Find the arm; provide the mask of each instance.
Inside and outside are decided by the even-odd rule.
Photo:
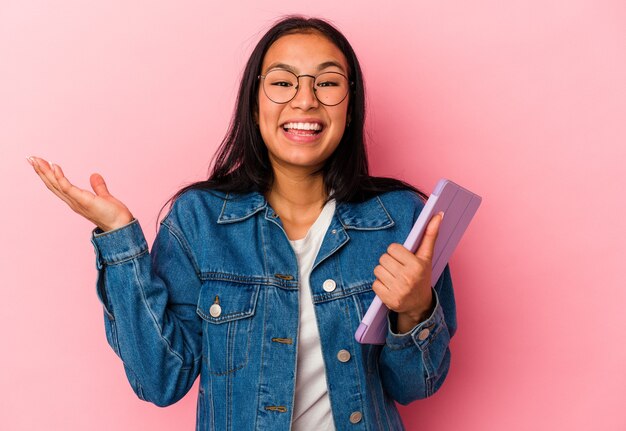
[[[456,329],[456,314],[454,297],[449,269],[447,266],[435,285],[431,288],[432,261],[435,245],[443,213],[432,217],[426,228],[423,239],[415,253],[408,250],[400,244],[392,243],[381,257],[378,266],[373,270],[376,277],[372,288],[389,309],[388,322],[389,327],[386,341],[379,358],[379,368],[384,389],[393,398],[403,404],[432,395],[442,384],[447,374],[450,361],[449,341]],[[416,195],[413,222],[417,219],[424,205]]]
[[[75,212],[98,226],[91,238],[97,253],[98,281],[98,293],[104,305],[107,340],[124,364],[131,385],[139,397],[161,406],[174,403],[187,392],[198,374],[201,351],[201,327],[195,311],[200,283],[182,234],[171,218],[164,220],[150,256],[142,230],[126,206],[110,194],[102,176],[93,173],[89,179],[94,193],[74,186],[64,175],[60,166],[50,165],[46,160],[31,156],[28,161],[46,186]]]
[[[199,372],[201,355],[202,335],[201,321],[195,312],[200,284],[192,262],[185,251],[183,236],[171,221],[166,219],[162,224],[150,254],[139,224],[136,220],[121,228],[104,233],[96,229],[92,238],[97,258],[98,276],[97,289],[105,311],[105,325],[107,340],[117,355],[122,359],[128,379],[133,389],[140,398],[160,406],[170,405],[184,396],[193,384]]]
[[[386,343],[382,350],[379,362],[380,371],[384,389],[394,399],[400,403],[405,405],[415,400],[430,396],[440,388],[447,375],[450,363],[450,354],[449,343],[457,328],[455,302],[449,268],[447,266],[433,289],[433,295],[435,302],[434,310],[429,317],[404,334],[398,334],[396,329],[397,313],[392,311],[389,314],[389,327]]]

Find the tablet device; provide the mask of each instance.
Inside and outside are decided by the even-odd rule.
[[[444,211],[444,218],[440,226],[439,233],[436,241],[432,264],[432,270],[431,285],[434,286],[441,275],[450,257],[478,208],[483,198],[447,179],[440,179],[417,219],[404,244],[405,248],[415,253],[423,237],[427,225],[433,216]],[[368,344],[384,344],[387,332],[387,317],[388,309],[376,295],[360,324],[355,334],[355,338],[359,343]]]

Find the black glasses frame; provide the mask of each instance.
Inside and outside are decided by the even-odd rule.
[[[283,69],[274,69],[263,75],[258,75],[257,80],[265,79],[268,74],[275,70],[278,70],[290,73],[296,77],[297,84],[295,88],[295,92],[293,96],[288,100],[284,102],[277,102],[274,100],[267,94],[264,83],[261,84],[265,95],[270,100],[274,103],[280,104],[284,104],[288,103],[295,98],[298,93],[300,87],[300,83],[299,79],[302,77],[309,77],[313,79],[313,92],[316,98],[322,105],[327,106],[336,106],[343,102],[349,93],[355,82],[349,80],[347,76],[342,73],[333,71],[327,72],[323,72],[317,75],[313,75],[305,74],[297,75],[289,70]],[[327,104],[321,101],[317,96],[317,90],[315,87],[315,82],[318,76],[329,73],[337,74],[344,77],[348,83],[348,89],[346,93],[342,99],[338,103],[332,104]]]

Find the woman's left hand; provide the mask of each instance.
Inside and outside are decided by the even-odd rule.
[[[431,287],[432,262],[436,240],[444,213],[440,213],[432,218],[427,226],[423,239],[415,254],[408,250],[400,244],[393,242],[379,260],[379,265],[375,267],[373,274],[377,277],[372,286],[374,291],[388,308],[398,313],[397,329],[399,333],[405,333],[430,316],[435,305]]]

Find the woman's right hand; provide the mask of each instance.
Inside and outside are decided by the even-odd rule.
[[[116,229],[130,223],[133,219],[132,214],[124,204],[110,194],[101,175],[93,173],[90,177],[90,183],[95,194],[87,190],[81,189],[73,185],[66,179],[60,166],[56,165],[50,165],[46,160],[36,157],[30,157],[27,159],[41,179],[51,191],[67,204],[74,211],[92,222],[105,232]]]

